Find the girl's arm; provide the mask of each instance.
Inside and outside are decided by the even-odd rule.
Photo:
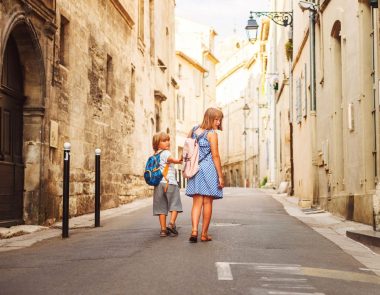
[[[218,176],[219,182],[219,187],[222,188],[224,187],[224,182],[220,157],[218,147],[218,140],[217,133],[213,132],[215,133],[210,133],[207,135],[210,143],[212,158],[215,165]]]

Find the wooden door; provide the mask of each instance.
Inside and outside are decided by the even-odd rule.
[[[0,225],[10,225],[22,222],[23,212],[24,169],[22,153],[23,133],[23,102],[24,104],[22,70],[15,41],[10,37],[7,43],[3,61],[2,76],[0,90]]]

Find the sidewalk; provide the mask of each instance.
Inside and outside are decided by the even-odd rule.
[[[329,240],[333,242],[345,252],[353,257],[361,263],[366,266],[363,270],[372,271],[380,276],[380,248],[374,247],[369,247],[349,238],[347,232],[373,232],[372,226],[350,221],[340,218],[322,210],[304,210],[298,207],[298,198],[294,197],[290,197],[286,194],[278,194],[273,190],[261,190],[271,195],[272,197],[283,205],[288,214],[295,217]]]
[[[0,252],[15,250],[28,247],[40,241],[51,238],[61,236],[62,232],[61,228],[62,224],[61,220],[50,227],[46,227],[35,225],[21,225],[8,228],[0,228]],[[143,208],[152,204],[152,198],[146,198],[142,199],[138,199],[130,203],[114,208],[101,211],[100,216],[101,223],[105,220],[122,215],[128,214],[141,208]],[[72,230],[82,228],[94,228],[94,213],[83,215],[76,217],[70,218],[69,223],[69,229]]]

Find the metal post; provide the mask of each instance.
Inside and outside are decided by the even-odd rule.
[[[244,188],[248,187],[247,186],[247,143],[246,120],[246,112],[244,109],[244,130],[243,134],[244,134],[244,167]]]
[[[256,171],[257,183],[257,187],[260,187],[260,170],[261,172],[260,165],[260,106],[261,108],[260,101],[260,89],[261,88],[257,87],[257,129],[257,167]]]
[[[67,142],[65,143],[64,144],[64,163],[63,184],[63,206],[62,227],[62,238],[68,238],[69,234],[68,235],[69,229],[69,189],[70,167],[70,154],[71,144]]]
[[[101,151],[98,147],[95,151],[95,227],[100,227],[100,159]]]

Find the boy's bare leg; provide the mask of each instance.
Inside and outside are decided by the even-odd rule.
[[[192,230],[193,232],[197,232],[198,230],[199,221],[201,213],[203,202],[203,197],[199,195],[194,195],[193,198],[193,204],[191,216],[192,220]]]
[[[171,211],[170,223],[173,225],[175,225],[176,220],[178,215],[178,211]]]
[[[211,197],[206,197],[206,195],[203,199],[203,214],[202,231],[202,235],[207,235],[209,226],[211,220],[212,212],[212,208],[213,198]]]
[[[159,216],[159,220],[161,228],[161,230],[166,230],[166,215],[164,214],[160,214]]]

